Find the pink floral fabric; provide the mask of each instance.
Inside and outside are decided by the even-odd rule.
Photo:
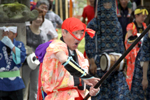
[[[68,56],[68,52],[67,45],[63,42],[59,40],[54,40],[49,46],[46,51],[47,51],[44,58],[43,63],[42,69],[42,73],[41,77],[43,90],[47,93],[45,100],[75,100],[76,97],[79,97],[79,93],[83,98],[85,94],[85,91],[78,90],[77,87],[74,87],[74,81],[73,77],[64,67],[61,63],[56,57],[55,54],[60,51],[64,51]],[[87,69],[88,69],[88,63],[86,59],[84,59],[84,56],[77,50],[76,50],[79,62],[79,64],[82,68]],[[59,91],[60,89],[64,89],[62,88],[71,88],[63,91]]]

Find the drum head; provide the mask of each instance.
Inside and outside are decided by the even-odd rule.
[[[108,60],[106,56],[107,55],[102,54],[102,56],[100,58],[100,66],[102,70],[102,71],[106,71],[108,64]]]

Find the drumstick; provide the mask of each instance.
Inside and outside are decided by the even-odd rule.
[[[103,75],[101,79],[94,87],[95,88],[101,87],[100,86],[107,77],[114,71],[117,66],[125,57],[132,49],[141,39],[149,30],[150,28],[150,23],[148,26],[142,33],[132,44],[122,55],[110,69],[111,70],[109,70]],[[89,92],[83,100],[87,100],[90,96],[89,94]]]

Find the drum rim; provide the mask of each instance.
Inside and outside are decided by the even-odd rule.
[[[101,66],[100,67],[102,71],[107,71],[107,66],[108,66],[108,63],[106,64],[106,66],[104,70],[102,70]],[[107,55],[106,53],[101,54],[100,60],[103,55],[107,58],[106,54]],[[108,59],[106,59],[107,61],[108,62]],[[101,65],[101,64],[100,65]]]

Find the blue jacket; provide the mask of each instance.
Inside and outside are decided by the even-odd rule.
[[[23,61],[24,63],[26,52],[25,47],[23,43],[19,41],[16,41],[15,38],[13,42],[15,46],[16,47],[20,49],[20,58],[21,60],[19,64],[16,64],[13,59],[13,53],[12,49],[10,55],[8,55],[7,50],[7,48],[5,44],[3,44],[0,40],[0,73],[3,72],[18,71],[19,71],[19,69],[22,65]],[[0,77],[0,90],[5,91],[13,91],[25,88],[22,78],[19,76],[17,77],[12,77],[6,78]]]

